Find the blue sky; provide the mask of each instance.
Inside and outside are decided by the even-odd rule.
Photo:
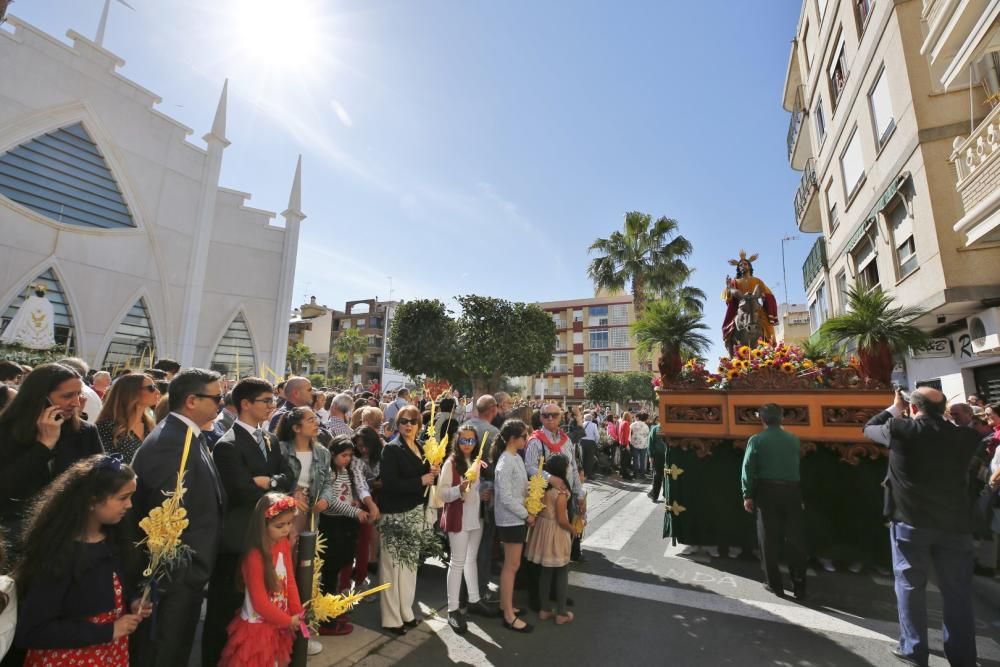
[[[253,193],[251,205],[280,212],[285,208],[296,156],[303,154],[303,228],[294,296],[296,304],[310,295],[335,308],[352,299],[388,296],[390,274],[395,298],[435,297],[448,301],[456,294],[477,293],[524,301],[582,298],[594,291],[585,273],[588,244],[620,227],[627,209],[674,217],[693,246],[694,283],[709,293],[706,321],[717,340],[724,308],[719,296],[729,264],[741,247],[761,255],[755,269],[782,301],[781,237],[796,232],[792,202],[799,175],[789,169],[784,147],[789,115],[779,105],[790,45],[801,4],[798,0],[705,2],[637,1],[281,0],[130,0],[136,11],[113,5],[105,45],[128,62],[121,73],[162,96],[161,110],[195,129],[194,141],[208,130],[224,78],[230,78],[229,127],[221,184]],[[93,37],[102,0],[21,0],[10,12],[59,37],[69,28]],[[792,302],[804,300],[800,268],[815,236],[787,243],[788,293]]]

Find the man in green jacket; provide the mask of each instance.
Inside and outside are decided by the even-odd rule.
[[[760,407],[759,414],[765,430],[751,437],[747,444],[742,469],[742,487],[745,511],[755,513],[762,565],[766,579],[765,588],[779,597],[785,596],[779,562],[784,548],[796,599],[803,600],[806,594],[806,556],[803,526],[803,510],[800,486],[800,438],[781,427],[783,412],[778,404],[770,403]]]
[[[654,476],[652,490],[648,495],[654,503],[659,502],[659,499],[664,478],[664,473],[667,445],[665,441],[660,434],[660,425],[657,423],[651,427],[648,442],[648,452],[651,457]]]

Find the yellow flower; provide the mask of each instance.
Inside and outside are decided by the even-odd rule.
[[[543,476],[543,470],[545,459],[541,455],[537,473],[530,478],[529,483],[528,493],[524,501],[524,505],[531,515],[536,515],[541,512],[544,507],[543,499],[547,486],[547,482]]]
[[[789,362],[784,362],[781,367],[781,370],[785,372],[790,374],[795,372],[795,367],[793,363]]]
[[[738,348],[738,355],[741,359],[745,359],[750,353],[750,348],[745,345]]]
[[[726,376],[728,380],[733,380],[738,375],[738,371],[734,370],[730,369],[732,370],[727,371]]]
[[[814,364],[811,360],[807,359],[802,362],[802,366],[804,369],[808,369],[813,368]]]
[[[769,359],[767,359],[763,361],[762,360],[761,365],[763,367],[769,367],[773,366],[773,360]]]

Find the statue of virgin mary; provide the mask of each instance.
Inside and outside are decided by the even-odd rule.
[[[28,286],[33,293],[26,298],[11,321],[0,335],[0,343],[12,345],[20,345],[30,349],[45,350],[52,348],[56,343],[54,335],[54,309],[52,304],[46,297],[46,286],[41,283]]]

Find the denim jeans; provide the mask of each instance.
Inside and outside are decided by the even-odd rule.
[[[633,459],[634,471],[636,475],[644,475],[646,471],[648,455],[648,449],[643,449],[633,448]]]
[[[957,667],[976,665],[976,641],[972,602],[973,544],[971,535],[916,527],[894,520],[890,525],[890,534],[900,630],[899,651],[925,666],[928,661],[928,633],[926,587],[930,570],[934,570],[943,601],[944,650],[950,664]]]

